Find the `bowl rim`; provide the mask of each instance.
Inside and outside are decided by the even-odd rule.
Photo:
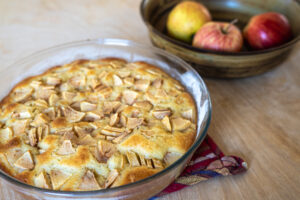
[[[67,191],[53,190],[41,188],[31,185],[22,182],[4,172],[0,168],[0,178],[2,178],[10,183],[23,189],[28,189],[32,192],[41,192],[41,193],[55,196],[74,197],[85,197],[93,195],[110,193],[115,192],[122,191],[134,186],[149,182],[155,178],[163,175],[170,171],[179,165],[198,148],[204,139],[207,134],[207,131],[211,121],[212,109],[211,100],[209,92],[205,83],[200,75],[190,65],[180,58],[172,54],[158,48],[149,45],[145,45],[134,42],[129,40],[112,38],[98,38],[96,39],[90,39],[71,42],[53,46],[31,54],[9,65],[2,70],[4,70],[7,68],[16,66],[17,64],[29,61],[36,57],[62,49],[72,47],[76,47],[80,45],[94,44],[103,45],[135,46],[139,48],[147,48],[152,50],[159,54],[169,57],[179,62],[181,66],[188,70],[192,71],[197,77],[202,85],[207,94],[208,108],[208,117],[205,125],[201,133],[199,130],[199,137],[180,158],[170,165],[161,171],[153,175],[141,180],[131,183],[111,188],[89,191]]]
[[[212,54],[223,56],[250,56],[255,55],[264,54],[276,51],[282,49],[288,48],[297,43],[300,39],[300,34],[297,34],[299,35],[293,37],[292,39],[285,43],[276,47],[274,47],[262,50],[245,51],[235,52],[224,52],[220,51],[208,50],[201,48],[195,47],[191,45],[181,41],[174,39],[163,33],[157,29],[145,18],[145,14],[144,10],[145,4],[148,0],[142,0],[140,4],[140,14],[142,17],[143,22],[145,23],[148,29],[148,31],[152,31],[153,32],[161,38],[175,45],[197,53]],[[298,6],[300,6],[300,0],[293,0],[291,1],[297,3]]]

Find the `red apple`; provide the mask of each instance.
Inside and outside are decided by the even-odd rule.
[[[281,45],[291,39],[292,35],[291,27],[287,18],[283,15],[279,13],[273,12],[268,12],[252,17],[245,28],[243,32],[245,38],[251,47],[258,50],[262,49],[266,49]]]
[[[231,23],[221,22],[208,22],[199,29],[195,35],[193,41],[193,46],[205,49],[228,52],[237,52],[241,50],[243,43],[243,38],[241,32],[235,25]]]

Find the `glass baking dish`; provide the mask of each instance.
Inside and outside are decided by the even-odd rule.
[[[114,57],[126,59],[128,62],[141,61],[145,61],[159,67],[183,84],[193,97],[197,108],[197,134],[194,143],[184,155],[174,163],[158,173],[145,179],[133,183],[118,187],[93,191],[58,191],[39,188],[23,183],[8,175],[0,170],[0,176],[7,188],[19,194],[25,199],[36,199],[40,200],[61,199],[146,199],[152,197],[170,184],[182,171],[192,156],[194,152],[204,139],[211,117],[211,103],[208,91],[202,79],[194,69],[180,58],[154,47],[141,45],[130,41],[117,39],[97,39],[95,40],[79,41],[58,46],[41,51],[17,62],[10,66],[3,69],[0,74],[0,98],[5,97],[15,84],[27,77],[40,74],[51,67],[71,62],[78,59],[96,59],[108,57]]]

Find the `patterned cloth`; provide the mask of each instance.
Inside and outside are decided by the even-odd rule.
[[[211,178],[219,176],[223,176],[234,175],[243,172],[247,170],[247,163],[242,159],[238,157],[234,156],[225,156],[223,153],[209,136],[206,136],[203,142],[198,149],[197,149],[188,165],[179,177],[171,184],[161,192],[149,200],[153,200],[170,193],[178,191],[188,186],[193,185]]]

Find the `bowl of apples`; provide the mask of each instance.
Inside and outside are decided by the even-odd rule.
[[[257,75],[265,72],[277,66],[287,58],[293,48],[300,39],[300,3],[296,0],[275,0],[271,1],[251,0],[190,0],[186,1],[178,0],[143,0],[140,7],[142,17],[148,29],[151,41],[154,45],[180,57],[189,63],[202,75],[207,77],[230,78],[237,78]]]

